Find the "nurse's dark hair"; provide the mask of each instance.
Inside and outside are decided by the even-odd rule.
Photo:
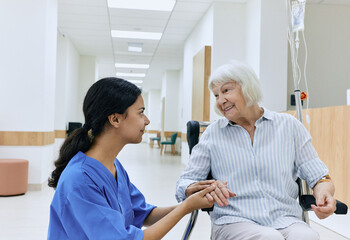
[[[108,121],[108,116],[115,113],[124,114],[130,106],[134,104],[141,93],[141,91],[138,87],[131,83],[122,79],[113,77],[109,78],[104,78],[96,82],[91,86],[86,95],[83,104],[83,111],[85,119],[85,125],[81,128],[75,129],[65,140],[60,150],[58,159],[54,162],[55,168],[48,180],[48,185],[51,187],[56,188],[61,174],[69,162],[79,151],[84,152],[88,151],[93,142],[95,137],[99,136],[103,132]]]

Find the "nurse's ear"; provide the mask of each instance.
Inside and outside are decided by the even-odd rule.
[[[111,125],[116,128],[119,128],[121,122],[122,116],[121,114],[115,113],[113,114],[112,114],[108,116],[108,120]]]

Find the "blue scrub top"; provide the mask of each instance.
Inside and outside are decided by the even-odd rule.
[[[61,175],[50,208],[50,220],[48,232],[48,239],[116,239],[120,240],[143,239],[143,232],[141,228],[145,219],[155,206],[146,203],[143,195],[129,180],[127,173],[119,161],[115,158],[115,164],[117,175],[117,181],[105,166],[95,159],[88,157],[83,153],[79,151],[71,160]]]

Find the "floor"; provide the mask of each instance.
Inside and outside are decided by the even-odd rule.
[[[128,172],[131,180],[144,194],[148,202],[160,206],[167,206],[177,204],[174,195],[176,182],[184,167],[181,163],[180,156],[172,156],[168,153],[160,157],[158,148],[151,149],[147,144],[140,144],[138,145],[129,145],[125,147],[118,157]],[[33,240],[46,239],[49,214],[49,207],[54,191],[46,186],[42,191],[29,191],[25,195],[13,197],[0,197],[0,240]],[[210,220],[206,213],[200,212],[198,220],[191,236],[191,239],[198,240],[209,239],[210,233]],[[312,221],[310,226],[320,233],[321,240],[344,240],[348,239]],[[169,240],[180,240],[189,216],[185,216],[163,239]]]

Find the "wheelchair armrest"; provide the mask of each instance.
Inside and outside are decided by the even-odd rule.
[[[312,204],[316,205],[316,201],[313,195],[302,195],[300,198],[300,204],[302,208],[304,211],[308,211],[312,209],[311,207],[311,203]],[[338,200],[336,200],[336,211],[333,213],[338,214],[347,214],[347,212],[348,208],[346,204]]]
[[[211,208],[203,208],[201,209],[204,213],[205,211],[208,212],[209,215],[209,212],[213,211],[214,207],[213,205]]]

